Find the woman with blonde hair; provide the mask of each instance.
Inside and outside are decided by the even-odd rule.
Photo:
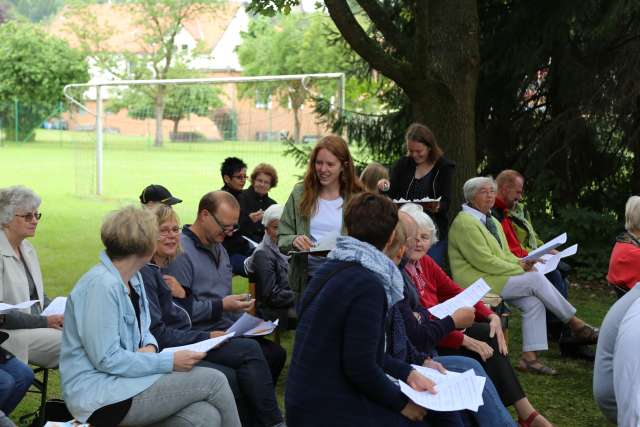
[[[191,351],[159,352],[159,344],[149,330],[150,316],[146,294],[139,271],[153,256],[159,236],[157,219],[149,210],[130,206],[108,215],[101,228],[101,238],[106,250],[100,254],[100,262],[80,278],[67,300],[60,358],[61,387],[66,405],[78,421],[99,427],[116,425],[129,426],[160,425],[241,427],[237,409],[228,383],[223,374],[215,370],[195,366],[206,354]]]
[[[352,157],[346,141],[338,135],[329,135],[320,139],[312,151],[303,181],[295,185],[285,205],[278,232],[278,246],[283,253],[294,251],[307,253],[297,253],[291,257],[289,271],[289,284],[294,291],[301,293],[309,279],[324,260],[315,256],[309,256],[308,251],[319,242],[329,240],[344,233],[343,220],[343,207],[353,195],[362,191],[360,181],[356,175]]]
[[[365,190],[373,193],[386,194],[390,190],[389,173],[386,167],[379,163],[375,162],[371,162],[365,167],[360,176],[361,182]]]

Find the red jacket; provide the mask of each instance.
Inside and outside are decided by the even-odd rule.
[[[405,270],[412,280],[416,287],[419,295],[421,304],[427,309],[445,301],[455,296],[464,290],[450,278],[438,265],[430,256],[424,256],[419,260],[417,264],[412,263],[408,263]],[[454,330],[439,342],[438,346],[449,348],[460,348],[464,335],[461,331]],[[493,312],[480,301],[475,305],[476,313],[476,321],[486,321]]]
[[[616,242],[611,254],[607,278],[609,283],[630,289],[640,281],[640,248],[631,243]]]
[[[522,258],[528,255],[528,252],[520,244],[509,216],[509,211],[504,202],[501,198],[497,197],[496,198],[494,206],[494,210],[500,213],[495,217],[500,221],[511,252],[518,258]]]

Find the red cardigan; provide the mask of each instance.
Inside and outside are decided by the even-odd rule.
[[[631,243],[620,242],[616,242],[612,251],[608,270],[607,279],[609,283],[631,289],[640,281],[640,248]]]
[[[427,309],[451,298],[462,292],[464,290],[450,278],[439,266],[432,258],[427,255],[418,260],[417,264],[408,263],[405,270],[415,285],[419,295],[421,304]],[[459,348],[462,344],[464,334],[460,331],[454,330],[439,342],[438,346],[448,348]],[[489,316],[494,313],[480,301],[475,305],[476,313],[476,321],[487,321]]]

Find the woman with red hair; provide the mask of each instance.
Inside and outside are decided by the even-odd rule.
[[[289,272],[289,283],[291,288],[299,294],[303,292],[305,285],[318,267],[322,264],[324,258],[309,255],[307,252],[319,242],[344,233],[343,220],[343,207],[354,194],[362,191],[361,185],[356,175],[352,157],[346,141],[338,135],[329,135],[320,139],[312,151],[303,181],[295,185],[286,203],[280,222],[278,234],[278,246],[283,253],[297,251],[290,259]]]

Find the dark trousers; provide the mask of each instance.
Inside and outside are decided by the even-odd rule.
[[[272,426],[283,421],[276,399],[274,385],[271,371],[260,345],[256,340],[244,338],[233,338],[219,347],[208,352],[205,361],[229,367],[234,369],[240,391],[243,397],[246,397],[245,405],[253,411],[261,425]]]
[[[504,405],[509,406],[526,396],[513,368],[508,358],[499,352],[498,343],[496,337],[489,338],[490,328],[488,323],[480,323],[476,322],[472,327],[466,329],[465,335],[488,344],[493,348],[494,352],[493,356],[486,361],[483,362],[479,354],[468,350],[462,347],[458,349],[442,348],[438,348],[439,355],[459,355],[473,358],[480,362],[487,374],[494,384],[497,391]]]
[[[545,276],[560,293],[565,299],[569,300],[568,289],[568,283],[561,273],[559,269],[556,269],[545,275]],[[547,327],[548,333],[551,339],[556,340],[560,337],[563,330],[567,329],[565,326],[554,314],[547,310],[546,314],[547,320]]]
[[[259,344],[271,372],[273,384],[277,384],[280,375],[285,365],[287,353],[283,347],[276,343],[264,337],[252,338]]]

